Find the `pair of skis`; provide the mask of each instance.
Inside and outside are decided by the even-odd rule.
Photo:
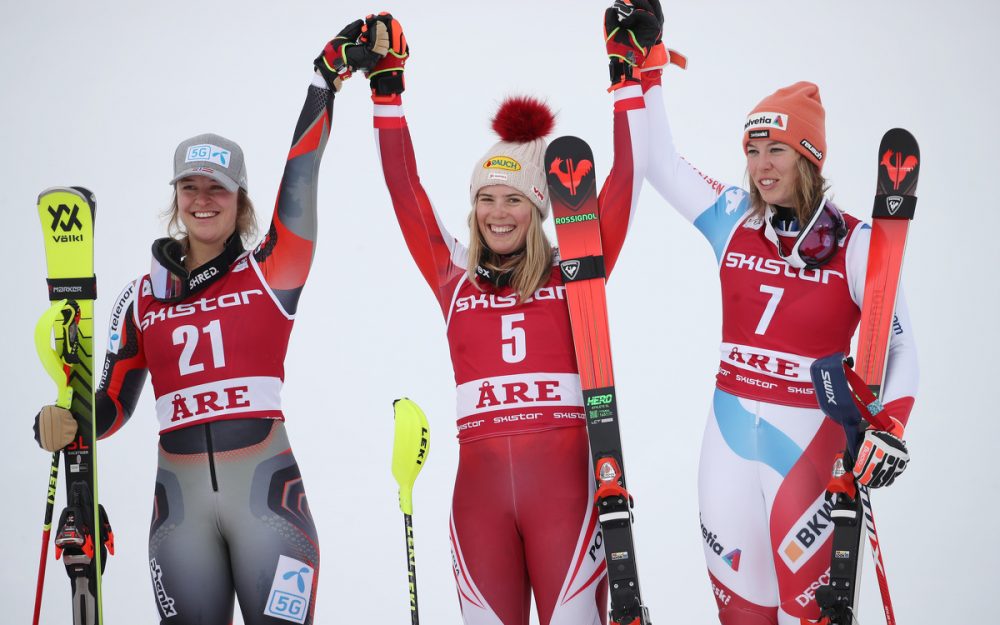
[[[611,351],[605,289],[606,276],[601,240],[593,154],[589,146],[577,137],[567,136],[554,139],[546,150],[545,165],[561,259],[560,268],[565,283],[570,318],[583,395],[590,447],[596,483],[595,501],[607,568],[610,594],[610,618],[612,625],[648,625],[650,621],[648,610],[641,597],[632,528],[632,498],[626,487]]]
[[[857,483],[851,471],[857,457],[866,425],[890,432],[894,425],[881,409],[881,392],[886,370],[888,349],[894,323],[894,313],[908,228],[914,214],[920,159],[918,143],[908,131],[896,128],[886,132],[879,147],[878,182],[872,216],[872,227],[855,368],[839,354],[818,360],[813,364],[811,372],[820,406],[826,414],[845,428],[846,450],[835,461],[833,478],[828,488],[834,504],[831,514],[833,525],[830,583],[818,589],[816,596],[822,623],[833,625],[851,625],[856,621],[865,533],[869,539],[887,624],[895,625],[895,618],[868,488]]]
[[[60,455],[64,458],[67,505],[56,524],[55,555],[63,560],[71,582],[73,625],[102,625],[101,580],[106,554],[114,551],[113,535],[105,513],[98,499],[94,409],[93,305],[96,298],[93,245],[96,204],[92,193],[80,186],[47,189],[39,195],[38,209],[45,246],[49,298],[52,304],[36,325],[35,341],[39,359],[59,390],[56,406],[70,411],[78,424],[76,439],[60,452],[53,453],[49,474],[33,623],[38,625],[59,468]]]

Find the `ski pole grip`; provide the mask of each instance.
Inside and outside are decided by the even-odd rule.
[[[61,330],[64,326],[64,318],[62,311],[68,304],[66,298],[53,303],[41,316],[35,327],[35,345],[38,356],[45,371],[57,386],[58,394],[56,405],[62,408],[69,409],[72,401],[72,389],[68,384],[67,376],[62,359],[51,343],[53,329],[57,327]]]

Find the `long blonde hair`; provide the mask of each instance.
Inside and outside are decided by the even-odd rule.
[[[243,188],[238,188],[236,230],[243,242],[245,248],[255,243],[259,232],[254,206],[247,193]],[[168,220],[167,227],[167,232],[169,236],[180,241],[186,252],[188,248],[188,236],[179,217],[176,187],[171,202],[163,215]]]
[[[800,154],[796,153],[798,157],[796,161],[797,175],[797,183],[795,191],[794,206],[788,207],[792,209],[799,223],[806,224],[819,204],[822,197],[829,187],[828,183],[814,164]],[[750,176],[749,166],[746,171],[746,177],[750,192],[750,205],[752,209],[752,215],[756,217],[763,217],[767,204],[762,198],[758,189]]]
[[[476,271],[477,266],[499,273],[512,272],[510,286],[517,292],[522,303],[530,297],[548,281],[552,266],[553,249],[542,228],[542,217],[537,207],[532,208],[524,249],[503,259],[488,247],[478,226],[475,205],[467,218],[470,229],[470,241],[468,255],[467,277],[470,282],[482,290],[478,285]]]

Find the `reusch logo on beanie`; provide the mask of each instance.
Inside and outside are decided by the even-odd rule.
[[[825,112],[820,98],[818,86],[810,82],[802,81],[780,89],[762,100],[749,114],[744,125],[742,142],[745,154],[750,139],[768,139],[786,144],[812,162],[821,170],[827,151],[825,136]]]

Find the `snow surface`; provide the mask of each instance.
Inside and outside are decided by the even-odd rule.
[[[98,342],[103,346],[110,305],[123,284],[148,268],[149,243],[162,232],[174,146],[183,138],[210,131],[239,140],[248,157],[250,188],[266,224],[315,54],[354,15],[394,8],[414,49],[407,73],[406,108],[425,184],[450,229],[464,233],[468,178],[475,159],[494,141],[486,122],[503,94],[545,95],[559,112],[557,133],[585,136],[606,173],[611,151],[611,118],[601,34],[603,3],[590,0],[456,4],[434,0],[379,5],[368,3],[221,1],[192,4],[53,0],[0,4],[0,172],[0,202],[10,223],[3,325],[9,332],[0,372],[11,431],[3,459],[0,594],[5,623],[30,619],[48,458],[31,440],[32,416],[54,393],[34,354],[30,329],[46,306],[42,248],[34,205],[38,191],[53,185],[85,185],[97,193]],[[1000,221],[989,190],[996,179],[998,85],[982,67],[1000,56],[995,30],[1000,13],[996,2],[915,0],[820,2],[667,2],[666,40],[691,58],[688,72],[670,70],[665,91],[678,145],[692,162],[712,177],[737,182],[744,172],[739,133],[747,110],[776,88],[804,78],[819,83],[827,113],[829,176],[838,205],[862,217],[870,212],[878,140],[890,126],[908,127],[919,139],[925,159],[904,277],[920,352],[922,387],[907,436],[914,461],[905,478],[873,497],[899,623],[971,622],[982,616],[998,575],[990,554],[998,494],[992,461],[1000,431],[987,397],[995,386],[998,288],[992,262]],[[415,489],[415,535],[421,610],[427,623],[460,623],[447,546],[448,509],[456,458],[453,379],[439,309],[404,248],[374,154],[367,86],[355,78],[337,98],[333,134],[322,168],[320,244],[288,353],[284,409],[323,544],[317,622],[329,624],[360,613],[373,623],[406,623],[408,610],[403,532],[390,465],[393,398],[415,398],[432,420],[433,450]],[[716,271],[709,245],[646,185],[638,216],[609,289],[614,346],[644,588],[655,622],[713,623],[715,608],[703,561],[696,500],[697,457],[715,371],[720,320]],[[100,447],[101,498],[110,512],[119,552],[108,564],[104,593],[107,623],[155,623],[146,554],[157,441],[151,391],[148,386],[130,425]],[[68,623],[70,609],[63,566],[50,560],[43,623]],[[869,561],[860,622],[878,624],[881,610]]]

